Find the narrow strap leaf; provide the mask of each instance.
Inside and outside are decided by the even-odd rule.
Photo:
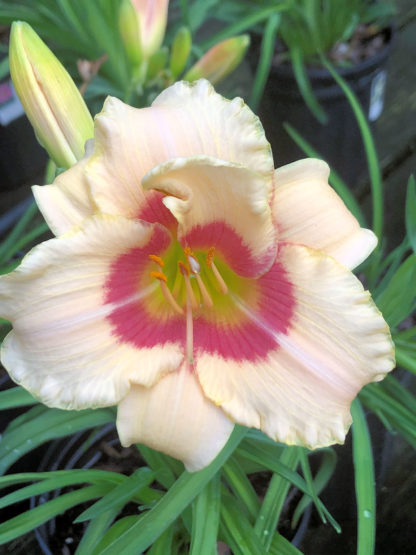
[[[355,475],[355,485],[357,505],[358,522],[357,555],[373,555],[375,544],[375,516],[376,510],[375,499],[374,468],[372,451],[370,437],[364,413],[357,398],[353,403],[351,408],[351,412],[353,419],[352,431],[353,437],[353,456]]]
[[[140,553],[150,546],[193,500],[219,470],[241,441],[246,433],[246,428],[236,426],[226,445],[210,465],[198,472],[192,473],[184,472],[176,481],[160,501],[138,521],[103,550],[96,555],[130,555],[135,552]]]

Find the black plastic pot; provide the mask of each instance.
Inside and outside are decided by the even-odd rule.
[[[343,92],[325,68],[308,68],[307,72],[313,91],[328,117],[328,123],[324,126],[315,118],[307,107],[300,93],[290,63],[272,67],[259,112],[260,117],[265,128],[267,137],[271,144],[275,158],[275,165],[278,166],[292,162],[306,156],[303,152],[292,140],[283,127],[283,122],[289,122],[343,178],[352,188],[366,176],[366,159],[360,133],[351,108]],[[387,74],[386,65],[391,48],[393,32],[389,28],[385,33],[387,45],[374,56],[352,67],[337,70],[353,89],[362,106],[370,124],[379,117],[383,109],[384,93]]]

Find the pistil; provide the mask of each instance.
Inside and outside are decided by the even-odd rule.
[[[193,325],[192,308],[194,296],[193,297],[193,292],[189,277],[189,271],[185,264],[181,262],[178,263],[181,272],[184,277],[186,289],[186,358],[190,365],[192,365],[194,361],[193,354]]]
[[[181,261],[179,261],[178,264],[180,270],[184,278],[186,291],[186,297],[190,299],[192,309],[197,309],[199,305],[196,299],[189,276],[190,272],[189,268]]]
[[[213,302],[211,297],[200,275],[200,265],[198,261],[193,254],[193,253],[189,247],[184,248],[184,252],[187,257],[192,274],[195,275],[201,294],[204,303],[206,307],[213,308]]]

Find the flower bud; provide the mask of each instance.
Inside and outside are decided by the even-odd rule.
[[[167,21],[167,13],[169,0],[122,0],[119,15],[119,22],[120,30],[126,50],[128,56],[132,63],[136,65],[150,58],[161,47],[165,32]]]
[[[187,27],[181,27],[177,32],[174,38],[171,51],[170,64],[170,68],[172,76],[174,79],[180,75],[185,68],[191,50],[192,42],[191,33]]]
[[[133,67],[139,66],[142,61],[142,57],[140,37],[140,27],[136,11],[130,0],[122,0],[119,12],[119,27],[125,50],[128,58]]]
[[[213,47],[185,74],[184,79],[191,82],[202,78],[207,78],[213,85],[224,78],[236,68],[242,60],[250,43],[250,39],[248,35],[240,35],[220,42]]]
[[[40,143],[47,151],[58,167],[68,168],[74,164],[84,155],[85,142],[93,136],[93,120],[84,101],[72,79],[60,62],[30,26],[24,22],[15,22],[12,26],[10,41],[10,72],[16,91]]]

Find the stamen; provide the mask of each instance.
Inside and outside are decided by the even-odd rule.
[[[206,262],[209,268],[211,265],[212,264],[215,251],[215,247],[210,247],[207,252],[206,258]]]
[[[190,272],[188,267],[181,261],[179,261],[178,264],[180,270],[184,278],[186,290],[186,297],[190,299],[192,308],[197,309],[199,305],[195,297],[190,280],[189,275]]]
[[[156,255],[151,254],[147,256],[149,259],[155,262],[162,268],[164,267],[164,263],[161,257],[160,257]]]
[[[215,249],[215,247],[210,247],[207,252],[206,261],[207,265],[211,268],[216,279],[221,293],[226,294],[228,293],[228,288],[225,282],[217,268],[213,260]]]
[[[195,274],[196,279],[205,305],[210,308],[213,307],[213,302],[211,297],[208,292],[204,283],[202,280],[201,276],[199,274]]]
[[[151,271],[149,275],[154,278],[161,280],[166,283],[167,283],[167,279],[166,275],[165,275],[161,272],[155,271]]]
[[[162,293],[165,299],[172,307],[179,314],[183,315],[184,311],[177,303],[167,285],[167,277],[161,272],[150,272],[150,276],[155,278],[159,280],[160,285]]]

